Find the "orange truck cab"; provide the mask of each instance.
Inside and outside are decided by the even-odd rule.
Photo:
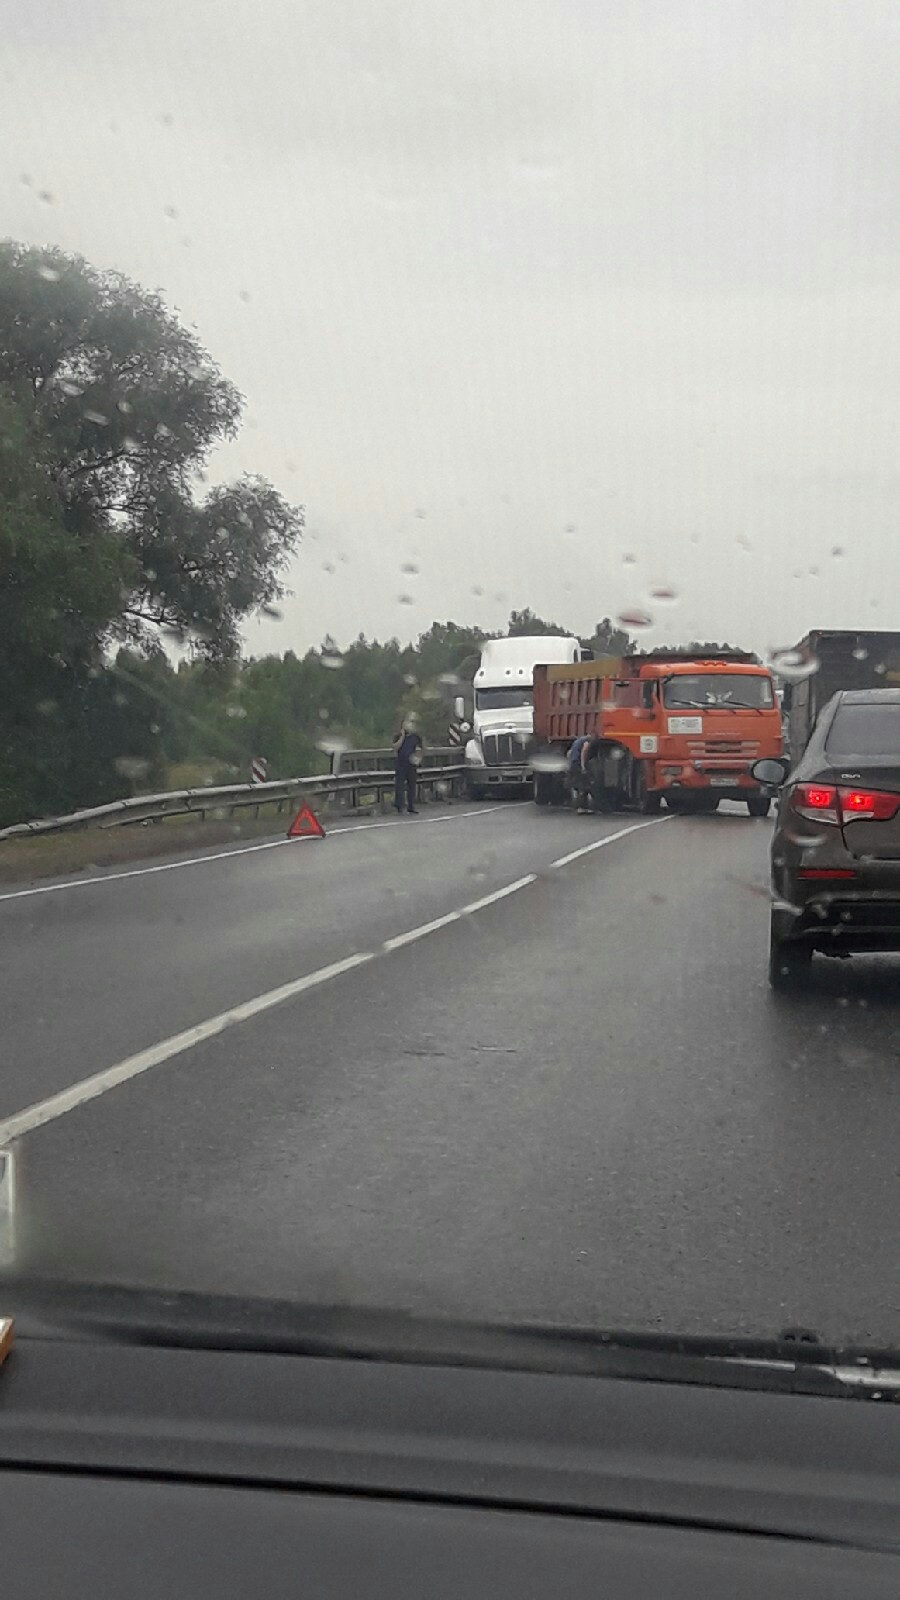
[[[588,772],[595,808],[603,810],[635,809],[648,813],[658,810],[664,798],[670,810],[712,812],[723,798],[744,801],[753,817],[767,815],[770,797],[749,774],[755,760],[781,756],[783,749],[782,719],[771,672],[751,653],[728,651],[698,657],[685,651],[654,651],[644,654],[563,665],[539,665],[534,672],[535,798],[538,805],[565,801],[568,792],[567,753],[575,738],[584,733],[599,741]]]

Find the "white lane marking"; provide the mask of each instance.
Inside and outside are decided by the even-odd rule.
[[[598,839],[553,861],[550,865],[554,869],[562,867],[579,858],[591,852],[608,845],[636,832],[673,819],[671,815],[657,817],[644,822],[634,824]]]
[[[537,874],[531,873],[500,889],[492,892],[478,900],[462,908],[459,914],[460,916],[469,915],[482,909],[514,893],[536,881]]]
[[[400,948],[441,928],[459,920],[464,913],[460,911],[454,911],[385,941],[380,948],[386,952]]]
[[[537,874],[529,874],[457,910],[443,915],[384,942],[380,947],[383,952],[389,952],[409,944],[443,927],[453,923],[515,893],[536,881]]]
[[[18,1137],[62,1116],[89,1101],[231,1027],[298,996],[374,959],[374,952],[363,952],[346,958],[269,991],[210,1018],[73,1085],[69,1088],[29,1107],[0,1123],[0,1145]]]
[[[311,842],[311,836],[305,840],[281,838],[238,847],[201,856],[85,878],[30,887],[25,889],[0,893],[0,902],[72,889],[85,888],[146,875],[156,874],[303,842]],[[407,819],[399,819],[355,824],[328,830],[326,837],[332,837],[384,828],[409,827]],[[499,808],[492,806],[448,816],[420,819],[420,823],[429,824],[458,821],[477,816],[497,814]]]
[[[187,1051],[202,1042],[375,959],[377,955],[389,953],[510,896],[538,880],[533,872],[456,910],[385,941],[377,951],[360,952],[259,995],[140,1052],[0,1122],[0,1146],[57,1119],[115,1087]],[[552,863],[553,868],[668,818],[658,818],[621,829]]]

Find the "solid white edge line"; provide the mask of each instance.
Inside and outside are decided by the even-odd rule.
[[[365,952],[351,956],[269,991],[206,1020],[134,1055],[0,1122],[0,1145],[18,1137],[62,1116],[120,1084],[134,1078],[230,1028],[374,959],[374,952]]]
[[[627,836],[647,828],[672,819],[671,814],[631,825],[594,841],[553,861],[550,866],[553,870],[564,866],[577,859]]]
[[[107,883],[160,873],[232,858],[288,845],[308,842],[316,836],[302,836],[298,839],[279,838],[189,858],[85,878],[34,886],[19,890],[0,892],[0,902],[80,888],[96,887]],[[348,825],[326,831],[326,838],[379,829],[410,826],[408,822],[400,818]],[[492,806],[458,813],[447,816],[421,818],[422,823],[431,824],[464,820],[471,817],[497,813],[498,807]]]
[[[201,1022],[1,1121],[0,1147],[60,1117],[154,1067],[190,1050],[196,1045],[358,967],[374,960],[377,954],[391,952],[508,897],[537,881],[538,874],[531,873],[458,909],[383,942],[378,951],[360,952],[282,985]],[[551,868],[557,868],[592,851],[667,819],[663,817],[632,825],[605,836],[551,863]]]

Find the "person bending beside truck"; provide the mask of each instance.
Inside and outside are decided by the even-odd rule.
[[[392,748],[395,754],[395,808],[399,814],[405,809],[410,814],[415,814],[417,793],[417,770],[422,758],[423,742],[414,721],[411,719],[401,725],[392,742]]]
[[[577,802],[578,814],[584,814],[588,811],[587,801],[589,781],[587,774],[582,764],[582,752],[591,740],[588,735],[580,735],[574,740],[567,753],[568,768],[567,773],[569,787],[573,797]]]
[[[585,740],[580,753],[580,763],[584,777],[584,787],[582,801],[578,809],[580,814],[586,814],[590,809],[609,813],[615,809],[617,792],[606,787],[604,767],[610,753],[607,740],[596,734]]]

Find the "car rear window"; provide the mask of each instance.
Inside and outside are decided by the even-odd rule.
[[[900,761],[900,702],[887,704],[869,704],[843,705],[838,709],[826,741],[828,755],[845,756],[857,755],[894,756]]]

